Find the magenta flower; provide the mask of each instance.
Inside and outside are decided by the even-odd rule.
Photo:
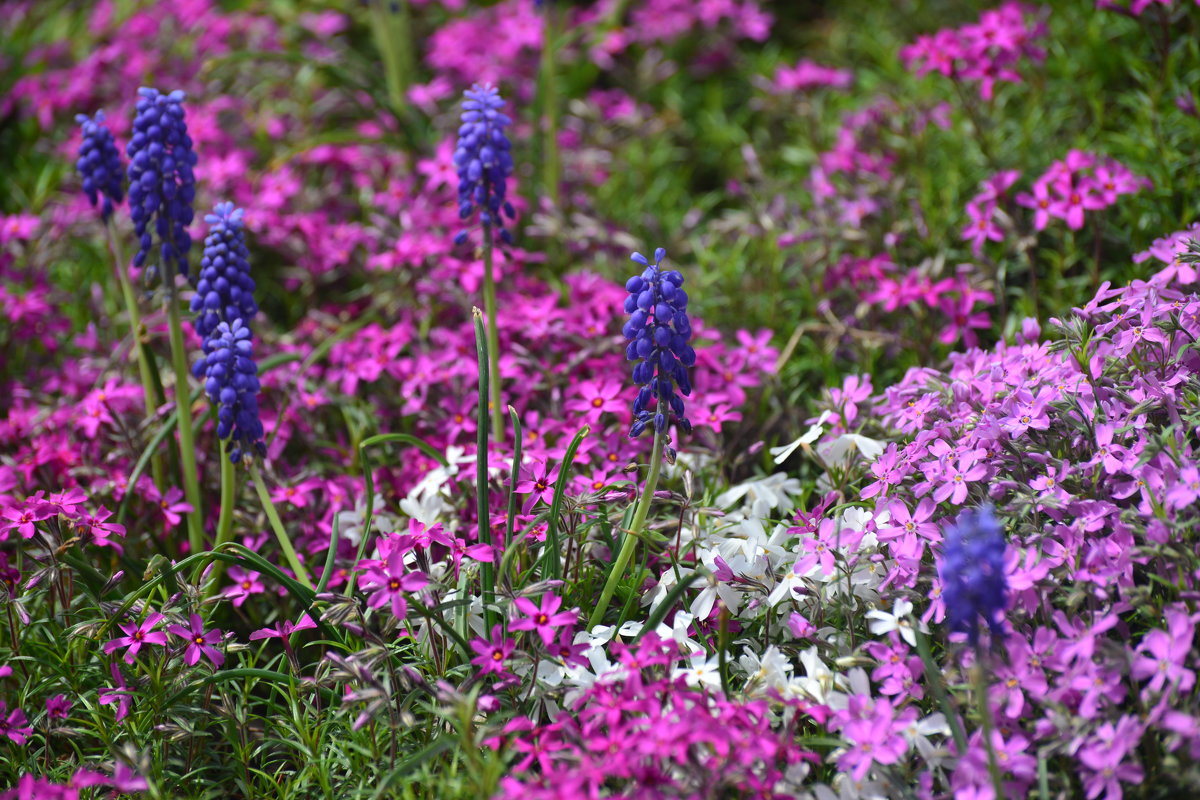
[[[4,700],[0,700],[0,736],[5,736],[18,745],[24,745],[28,738],[32,733],[32,727],[28,725],[28,720],[24,711],[19,708],[15,708],[6,715],[7,709],[7,704]]]
[[[508,673],[505,663],[515,647],[515,642],[511,639],[504,639],[501,626],[497,624],[493,627],[490,641],[478,637],[471,642],[471,648],[478,654],[471,662],[480,668],[480,675],[486,675],[493,672],[500,676]]]
[[[530,494],[529,508],[539,499],[548,505],[552,503],[560,465],[550,467],[544,462],[536,462],[533,469],[522,467],[529,477],[518,482],[514,490],[518,494]]]
[[[181,514],[189,513],[193,510],[191,505],[183,500],[183,492],[177,487],[171,487],[163,496],[151,482],[146,482],[145,491],[148,499],[153,503],[158,506],[168,524],[172,526],[178,526],[182,519]]]
[[[970,482],[982,480],[987,475],[987,469],[985,465],[978,463],[975,457],[971,455],[965,455],[955,459],[947,458],[940,479],[940,485],[935,488],[932,496],[935,501],[942,502],[948,499],[955,505],[961,505],[966,501]]]
[[[173,625],[168,628],[169,632],[186,640],[188,644],[184,652],[184,660],[187,665],[191,666],[196,664],[202,655],[206,656],[217,668],[223,665],[224,655],[213,646],[223,641],[222,633],[218,629],[214,629],[207,632],[203,631],[203,621],[199,614],[191,613],[190,618],[190,628],[185,628],[180,625]]]
[[[565,625],[573,625],[577,618],[577,610],[561,612],[557,610],[562,606],[562,599],[551,593],[543,595],[540,608],[527,598],[516,598],[515,605],[525,616],[515,619],[509,626],[511,631],[520,631],[535,630],[548,648],[552,645],[557,635],[557,629]]]
[[[407,572],[403,560],[408,549],[398,547],[390,553],[385,564],[373,567],[360,578],[360,586],[366,591],[373,592],[368,599],[368,607],[379,608],[389,603],[393,614],[397,620],[405,620],[407,613],[407,603],[403,593],[420,590],[428,583],[428,576],[419,571]]]
[[[116,703],[118,704],[115,721],[119,723],[127,716],[130,710],[132,693],[125,681],[115,661],[110,666],[116,686],[108,688],[102,688],[99,693],[99,701],[101,705]]]
[[[1150,680],[1145,689],[1155,693],[1161,692],[1168,688],[1177,688],[1182,693],[1189,692],[1195,683],[1195,673],[1186,667],[1190,657],[1195,626],[1186,611],[1171,610],[1166,613],[1168,630],[1154,629],[1147,634],[1138,649],[1131,668],[1132,677],[1140,681]]]
[[[318,626],[306,612],[295,625],[289,620],[284,620],[273,627],[262,628],[251,633],[249,637],[250,642],[268,638],[286,638],[296,631],[314,629]]]
[[[151,613],[140,624],[130,623],[120,623],[119,627],[125,632],[126,636],[108,641],[103,648],[104,652],[108,654],[121,647],[129,647],[123,659],[129,664],[132,664],[142,646],[152,644],[161,646],[167,644],[167,633],[153,629],[165,616],[160,613]]]
[[[67,719],[73,702],[63,694],[59,694],[46,699],[46,708],[48,717],[52,719]]]

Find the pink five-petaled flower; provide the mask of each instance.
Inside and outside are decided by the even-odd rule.
[[[419,590],[429,582],[426,574],[419,571],[407,572],[404,565],[405,550],[399,547],[391,552],[385,565],[372,567],[360,580],[362,589],[373,592],[368,599],[368,605],[373,608],[379,608],[390,602],[392,612],[398,621],[405,619],[407,614],[407,602],[403,593]]]
[[[969,482],[981,480],[987,475],[987,469],[985,465],[977,462],[973,456],[962,456],[955,460],[947,459],[941,478],[942,482],[933,492],[933,499],[939,503],[949,498],[954,505],[963,505],[968,495],[968,486]]]
[[[512,631],[533,630],[537,632],[546,646],[550,647],[555,641],[557,629],[565,625],[571,625],[577,620],[577,611],[559,611],[563,600],[550,592],[543,596],[540,608],[527,598],[516,598],[515,607],[525,615],[514,620],[509,626]]]
[[[7,713],[7,703],[0,699],[0,735],[5,736],[18,745],[24,745],[27,739],[32,733],[32,727],[28,725],[28,720],[24,711],[18,707]]]
[[[190,628],[185,628],[180,625],[173,625],[168,628],[169,632],[186,640],[188,644],[184,652],[184,662],[190,666],[195,665],[202,655],[206,656],[216,667],[220,667],[224,661],[224,655],[212,645],[221,643],[223,636],[217,628],[207,632],[203,631],[203,621],[199,614],[192,613],[189,618]]]
[[[306,612],[295,625],[289,619],[276,623],[275,627],[262,628],[251,633],[249,637],[251,641],[269,638],[285,638],[297,631],[313,629],[318,626]]]
[[[1195,673],[1186,668],[1190,655],[1194,632],[1194,623],[1186,611],[1171,610],[1166,613],[1168,630],[1154,629],[1147,634],[1139,647],[1131,669],[1132,676],[1138,680],[1150,679],[1147,689],[1152,692],[1162,692],[1166,688],[1178,688],[1181,693],[1188,693],[1195,684]]]
[[[115,721],[119,723],[128,715],[130,709],[132,693],[129,689],[117,664],[114,662],[109,666],[114,677],[115,686],[101,689],[99,693],[99,704],[104,705],[114,703],[118,704]]]
[[[111,640],[104,645],[104,652],[108,654],[121,647],[129,647],[123,659],[129,664],[133,663],[139,651],[143,645],[155,644],[161,646],[167,644],[167,633],[153,629],[165,616],[160,613],[150,613],[141,624],[129,623],[121,623],[119,627],[125,632],[126,636]]]
[[[153,484],[148,482],[146,486],[146,492],[148,499],[159,507],[167,523],[172,526],[180,525],[182,513],[190,513],[193,509],[191,505],[182,500],[183,492],[177,487],[171,487],[163,496]]]
[[[611,380],[602,381],[595,380],[581,382],[577,388],[578,396],[566,403],[565,410],[582,413],[597,419],[603,412],[622,413],[626,407],[621,398],[622,387],[621,383]]]
[[[7,531],[16,530],[21,537],[27,539],[32,538],[36,532],[35,523],[57,515],[58,511],[51,505],[40,502],[35,502],[35,497],[21,507],[15,507],[5,508],[0,514],[5,521],[0,521],[0,529],[4,530],[4,535],[0,536],[0,540],[7,538]]]
[[[491,673],[502,675],[507,673],[505,662],[516,646],[512,639],[503,638],[502,627],[498,624],[493,627],[490,640],[479,638],[475,639],[470,643],[472,648],[478,655],[471,662],[479,667],[481,676]]]
[[[544,462],[537,462],[532,469],[523,467],[530,477],[519,481],[514,490],[518,494],[530,494],[529,506],[531,507],[539,498],[548,505],[552,503],[560,467],[557,463],[554,467],[550,467]]]
[[[47,716],[52,719],[67,719],[72,705],[72,701],[62,694],[58,694],[47,699],[46,704]]]

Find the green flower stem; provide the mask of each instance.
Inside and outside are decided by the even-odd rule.
[[[192,553],[201,552],[204,548],[201,499],[192,422],[188,376],[189,376],[177,293],[174,281],[174,271],[164,270],[164,281],[167,287],[167,297],[170,345],[175,376],[175,397],[178,414],[179,441],[185,496],[193,510],[187,515],[189,543]]]
[[[484,303],[487,320],[487,342],[490,397],[490,414],[492,422],[492,436],[497,444],[502,444],[504,440],[503,406],[501,401],[499,367],[499,348],[496,303],[496,292],[494,276],[493,239],[491,224],[483,224],[484,286]]]
[[[997,798],[1005,797],[1003,782],[996,753],[992,741],[993,720],[988,698],[988,688],[986,663],[987,655],[982,646],[976,646],[976,661],[971,670],[976,696],[978,711],[980,715],[983,737],[987,753],[988,769],[992,781],[995,794]]]
[[[135,294],[131,285],[118,234],[111,217],[105,224],[106,235],[113,257],[114,269],[129,318],[133,344],[144,394],[146,418],[152,417],[156,409],[166,402],[162,394],[161,381],[156,374],[154,362],[142,335],[142,323]],[[165,472],[161,457],[156,454],[151,461],[155,485],[163,492],[165,488]]]
[[[213,549],[218,549],[232,538],[233,511],[236,492],[236,475],[233,463],[229,459],[225,440],[220,440],[220,512],[215,543]],[[213,566],[204,595],[206,600],[215,593],[225,571],[226,563],[218,560]]]
[[[489,393],[489,373],[492,360],[490,356],[491,348],[486,340],[481,311],[477,308],[472,308],[477,351],[478,373],[477,469],[476,492],[477,503],[478,537],[480,542],[491,547],[493,542],[489,511],[487,398]],[[495,601],[495,578],[493,564],[485,561],[481,566],[481,577],[483,592],[483,607],[486,626],[490,630],[498,621],[493,608]]]
[[[313,589],[313,585],[304,567],[299,560],[275,507],[270,498],[257,463],[250,461],[250,471],[256,491],[288,564],[295,574],[298,581],[306,588]]]
[[[968,746],[962,723],[955,709],[951,706],[944,682],[944,674],[939,666],[934,662],[926,634],[921,631],[919,624],[914,624],[913,628],[916,639],[918,652],[924,666],[924,672],[928,684],[940,706],[950,728],[959,755],[964,755]]]
[[[602,621],[605,611],[626,568],[634,553],[639,538],[645,525],[661,469],[663,446],[662,436],[655,431],[649,473],[629,530],[626,534],[616,561],[611,571],[589,622],[589,629],[594,627]]]

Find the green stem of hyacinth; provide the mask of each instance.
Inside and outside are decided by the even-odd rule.
[[[492,530],[490,526],[488,472],[488,428],[486,408],[490,382],[489,375],[490,367],[489,346],[487,342],[481,313],[478,308],[473,308],[473,321],[477,351],[478,377],[477,444],[476,463],[477,467],[476,496],[477,502],[478,536],[480,542],[490,547],[493,543]],[[481,577],[483,592],[483,607],[486,627],[489,631],[498,621],[493,608],[495,601],[495,578],[493,564],[485,561],[481,566]]]
[[[234,503],[236,492],[236,476],[234,465],[229,458],[226,440],[220,440],[219,446],[220,456],[220,511],[215,542],[212,549],[216,550],[232,539],[232,528]],[[225,571],[226,564],[222,561],[214,561],[204,596],[206,600],[214,595]]]
[[[201,500],[192,421],[187,362],[174,271],[164,267],[164,281],[167,287],[167,297],[170,345],[175,376],[175,398],[178,416],[179,443],[185,496],[192,509],[187,516],[190,553],[198,553],[204,549]]]
[[[158,379],[153,360],[143,336],[143,328],[135,294],[131,285],[118,234],[111,216],[104,225],[113,259],[114,269],[129,319],[133,345],[143,389],[146,415],[149,419],[165,401],[162,392],[161,379]],[[165,470],[161,456],[156,454],[152,457],[151,466],[155,486],[161,491],[165,491]]]
[[[293,546],[267,490],[260,471],[256,462],[250,460],[250,473],[258,496],[282,551],[285,559],[301,584],[311,590],[313,585],[304,566],[299,560]]]
[[[917,623],[914,628],[918,653],[923,663],[926,681],[941,709],[951,730],[952,736],[960,756],[966,752],[967,741],[959,715],[950,702],[944,681],[944,674],[939,665],[934,661],[929,644],[928,637]]]
[[[502,444],[504,440],[504,432],[503,405],[501,401],[499,366],[499,351],[496,293],[494,274],[493,235],[491,224],[483,224],[484,286],[484,303],[487,320],[486,332],[488,359],[490,402],[488,403],[492,426],[492,437],[497,444]]]
[[[594,611],[589,622],[589,629],[593,628],[601,622],[608,605],[623,574],[633,555],[646,522],[660,473],[663,456],[663,436],[655,431],[649,472],[629,530],[626,534],[616,561],[613,566]]]
[[[998,760],[992,740],[993,723],[992,714],[988,698],[988,688],[986,663],[987,655],[982,646],[976,646],[976,661],[971,670],[987,756],[988,770],[996,797],[1000,798],[1006,796]]]

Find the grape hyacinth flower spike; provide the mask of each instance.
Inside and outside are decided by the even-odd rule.
[[[480,222],[486,227],[495,225],[503,242],[512,244],[511,234],[503,227],[502,212],[510,218],[516,217],[513,207],[506,199],[507,178],[513,171],[510,142],[504,130],[512,120],[500,110],[506,105],[497,89],[487,84],[476,84],[464,93],[462,121],[453,158],[459,180],[459,218],[466,220],[471,217],[476,208],[480,208]],[[454,241],[460,245],[466,241],[467,231],[461,231]]]
[[[978,644],[980,616],[985,620],[994,636],[1002,635],[1000,619],[1007,602],[1007,581],[1004,570],[1006,543],[1002,529],[990,504],[975,510],[967,509],[946,529],[944,551],[939,571],[951,631],[966,633],[971,646]]]
[[[81,125],[82,141],[76,166],[82,181],[84,191],[93,206],[100,204],[102,221],[107,221],[113,213],[114,205],[122,202],[124,198],[124,171],[120,153],[106,124],[105,113],[101,110],[92,118],[81,114],[76,116],[76,121]]]
[[[499,340],[493,254],[493,227],[498,228],[501,241],[512,244],[511,234],[503,227],[502,212],[512,218],[515,214],[512,204],[506,200],[507,178],[513,171],[510,143],[504,130],[512,120],[500,110],[506,105],[495,87],[475,84],[465,95],[457,143],[453,158],[459,179],[459,215],[465,221],[479,208],[479,218],[483,228],[484,308],[487,318],[486,342],[488,354],[488,375],[492,436],[498,444],[504,439],[504,422],[499,369]],[[468,233],[464,230],[455,237],[455,244],[465,244]]]
[[[205,379],[205,390],[211,402],[218,405],[218,438],[231,439],[230,460],[235,463],[252,450],[265,456],[264,429],[260,419],[257,397],[260,387],[254,358],[251,331],[240,318],[229,322],[220,322],[204,343],[205,356],[195,365],[192,373]]]
[[[127,147],[130,163],[128,167],[130,211],[139,240],[139,249],[134,258],[135,266],[145,266],[155,240],[159,242],[160,267],[168,280],[176,272],[187,276],[187,255],[192,242],[186,229],[194,218],[195,179],[193,169],[197,160],[187,128],[183,104],[185,93],[177,90],[165,95],[155,89],[142,87],[138,91],[140,98],[137,103],[132,136]]]
[[[664,248],[657,248],[653,265],[640,253],[632,253],[631,260],[646,267],[643,272],[630,278],[626,284],[628,295],[623,306],[630,317],[623,326],[623,334],[627,340],[626,359],[638,362],[632,371],[633,382],[641,387],[633,405],[633,420],[629,435],[635,438],[651,428],[661,436],[673,421],[683,432],[690,433],[691,425],[686,416],[682,396],[690,396],[691,386],[686,369],[694,365],[696,356],[688,341],[692,331],[686,311],[688,298],[682,287],[684,280],[680,271],[660,269],[666,254]]]
[[[686,369],[695,364],[696,354],[688,342],[692,331],[686,311],[688,298],[682,287],[684,279],[678,271],[660,269],[666,255],[665,249],[657,248],[653,266],[642,253],[634,252],[630,259],[646,268],[641,274],[631,277],[625,285],[629,293],[623,307],[630,316],[622,328],[627,341],[626,358],[638,362],[632,372],[633,380],[640,388],[633,405],[633,420],[629,435],[634,438],[651,429],[653,442],[647,476],[629,528],[590,619],[589,628],[600,624],[617,586],[632,558],[645,525],[660,473],[664,454],[669,462],[674,462],[675,452],[669,445],[667,430],[672,423],[685,433],[692,431],[681,395],[689,396],[692,388]]]
[[[132,262],[145,269],[146,279],[161,274],[165,292],[176,405],[181,409],[189,408],[190,391],[187,384],[188,369],[176,285],[176,274],[187,276],[187,255],[192,243],[186,227],[192,223],[195,188],[194,166],[197,160],[187,128],[183,103],[186,94],[177,90],[165,95],[154,88],[139,88],[132,136],[127,146],[130,212],[138,239],[138,250]],[[178,415],[179,446],[186,498],[193,510],[188,516],[189,547],[197,553],[203,544],[202,507],[191,417],[187,412]],[[154,261],[151,255],[157,241],[158,260]]]
[[[243,209],[235,208],[231,201],[216,204],[212,214],[206,215],[205,220],[210,226],[199,267],[196,291],[191,303],[191,310],[198,315],[193,325],[200,338],[208,338],[222,321],[229,322],[240,319],[244,325],[249,325],[258,310],[254,297],[255,283],[250,275],[249,254],[244,237]]]

